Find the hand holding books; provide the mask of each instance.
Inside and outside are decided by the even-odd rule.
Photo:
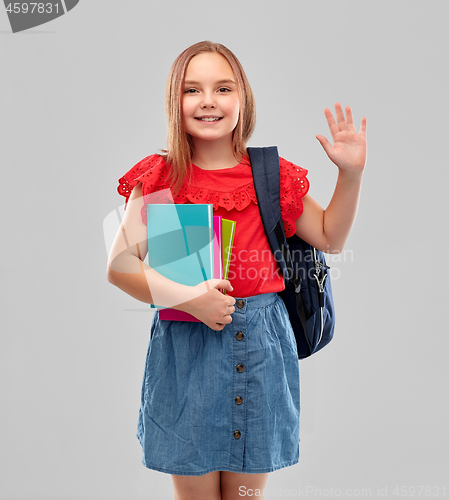
[[[235,310],[234,306],[236,301],[232,296],[226,295],[218,290],[223,289],[231,292],[233,288],[228,280],[211,279],[198,284],[193,287],[193,293],[198,295],[197,297],[176,307],[176,309],[189,313],[215,331],[220,331],[228,324],[232,322],[232,314]]]

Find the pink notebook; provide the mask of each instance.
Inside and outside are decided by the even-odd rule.
[[[222,216],[213,216],[214,242],[214,278],[223,279],[222,247]],[[186,321],[201,322],[197,318],[187,312],[169,308],[159,309],[159,319],[163,320],[182,321]]]

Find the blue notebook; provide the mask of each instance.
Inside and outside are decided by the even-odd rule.
[[[214,255],[213,206],[209,204],[147,204],[148,261],[148,265],[167,278],[181,284],[193,286],[214,277]],[[151,305],[152,306],[163,310],[163,306]]]

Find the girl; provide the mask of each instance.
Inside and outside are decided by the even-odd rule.
[[[261,498],[269,472],[299,463],[299,366],[295,340],[284,303],[276,293],[284,289],[284,282],[271,251],[261,222],[246,145],[255,125],[255,105],[252,92],[242,67],[234,54],[221,44],[202,42],[190,47],[178,56],[171,69],[166,85],[166,107],[168,122],[167,150],[161,155],[151,155],[140,161],[119,180],[118,192],[126,197],[126,211],[109,256],[107,274],[110,282],[140,301],[178,309],[194,315],[201,322],[161,321],[156,310],[152,324],[143,380],[137,434],[143,450],[143,464],[148,468],[171,474],[176,499],[228,500],[253,495]],[[316,136],[329,157],[339,168],[338,181],[331,201],[325,211],[308,193],[307,171],[281,158],[281,204],[284,227],[287,237],[295,233],[315,247],[328,253],[340,253],[346,241],[356,214],[363,170],[366,162],[366,118],[362,119],[359,134],[355,130],[350,107],[346,106],[346,120],[340,104],[335,103],[336,121],[328,108],[325,113],[334,143],[333,147],[323,136]],[[194,287],[181,285],[165,278],[143,262],[147,253],[146,203],[213,203],[214,214],[237,222],[229,280],[208,280]]]

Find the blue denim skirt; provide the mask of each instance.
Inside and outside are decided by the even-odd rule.
[[[159,320],[157,310],[153,319],[143,379],[137,433],[143,452],[142,464],[148,468],[170,474],[193,476],[203,475],[212,471],[228,471],[242,473],[265,473],[299,463],[300,376],[296,342],[284,302],[275,292],[237,299],[231,323],[226,325],[222,331],[214,331],[203,323]]]

